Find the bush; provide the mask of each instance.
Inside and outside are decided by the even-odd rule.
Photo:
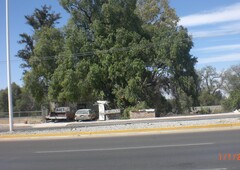
[[[210,114],[211,113],[211,109],[209,108],[205,108],[201,107],[200,111],[197,113],[202,114]]]
[[[231,91],[229,98],[225,99],[222,103],[222,105],[225,111],[232,111],[240,108],[240,90],[236,90],[232,92]]]

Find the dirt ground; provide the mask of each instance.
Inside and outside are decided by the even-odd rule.
[[[13,118],[13,122],[16,123],[32,124],[34,124],[41,123],[45,121],[42,116],[38,116],[40,117],[19,117]],[[9,119],[7,118],[0,118],[0,124],[7,124],[9,123]]]

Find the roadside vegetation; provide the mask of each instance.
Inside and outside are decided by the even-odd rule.
[[[192,38],[188,33],[187,29],[178,25],[179,18],[166,0],[134,0],[130,1],[116,0],[96,0],[92,1],[82,0],[59,0],[60,4],[71,16],[67,24],[62,28],[55,27],[61,15],[53,12],[47,5],[37,9],[30,15],[25,16],[26,22],[33,31],[31,35],[25,33],[21,34],[19,43],[23,45],[23,49],[19,50],[16,57],[21,58],[23,62],[21,66],[25,71],[23,75],[24,86],[20,87],[15,84],[11,85],[20,92],[13,93],[14,109],[26,110],[31,109],[36,109],[51,102],[57,102],[62,104],[92,102],[99,100],[108,100],[116,108],[126,109],[123,117],[127,117],[127,110],[139,108],[155,108],[158,114],[165,114],[171,112],[178,114],[190,112],[192,106],[206,106],[222,104],[227,111],[239,107],[240,99],[240,65],[236,65],[220,73],[210,65],[199,70],[194,69],[198,59],[189,53],[193,45]],[[0,111],[7,111],[7,89],[0,90]]]

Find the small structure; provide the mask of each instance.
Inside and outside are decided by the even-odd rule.
[[[130,111],[129,115],[130,119],[146,118],[154,118],[156,117],[155,110],[156,109],[142,109],[144,110],[134,111]]]
[[[109,102],[107,101],[97,101],[97,103],[99,110],[99,120],[104,120],[108,119],[106,120],[113,119],[117,119],[121,117],[121,116],[120,112],[121,113],[120,109],[115,109],[107,110],[106,107],[107,106]]]

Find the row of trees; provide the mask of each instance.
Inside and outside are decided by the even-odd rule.
[[[15,83],[12,83],[11,88],[12,88],[13,110],[16,111],[34,111],[39,110],[41,109],[41,105],[36,102],[29,92],[25,89],[19,86]],[[5,89],[0,90],[0,112],[8,112],[8,90],[7,88]]]
[[[211,66],[207,66],[197,71],[199,80],[199,87],[198,85],[199,92],[198,101],[200,106],[223,105],[224,109],[229,111],[240,107],[240,95],[239,91],[240,87],[240,64],[231,67],[226,70],[221,72],[217,72],[215,68]],[[26,111],[39,110],[42,104],[48,104],[44,103],[38,104],[32,96],[27,90],[26,88],[18,86],[16,83],[12,83],[13,99],[13,103],[14,111]],[[8,101],[7,88],[0,91],[0,112],[8,112]],[[183,107],[185,102],[185,109],[192,106],[192,101],[186,100],[185,96],[181,96],[181,106]],[[171,98],[167,100],[168,107],[172,108],[171,105],[173,103]],[[141,103],[141,107],[147,107],[145,103]]]
[[[44,103],[51,101],[62,103],[80,103],[89,101],[104,100],[108,100],[114,107],[123,108],[142,106],[156,108],[159,113],[165,113],[173,110],[179,114],[193,106],[199,105],[198,98],[204,100],[204,92],[208,93],[207,89],[200,87],[200,80],[197,72],[194,67],[198,60],[189,53],[193,45],[192,38],[188,34],[187,29],[178,25],[179,19],[174,10],[169,5],[168,0],[133,0],[129,1],[121,0],[59,0],[60,4],[71,16],[66,26],[62,28],[55,28],[60,15],[51,11],[51,7],[44,6],[40,9],[35,9],[32,15],[25,16],[27,23],[34,31],[31,35],[24,33],[20,35],[21,39],[19,43],[23,45],[23,49],[18,52],[17,57],[21,58],[24,62],[21,66],[25,71],[23,77],[24,83],[24,87],[34,98],[39,103]],[[216,96],[219,90],[208,89],[214,91],[212,95]],[[165,96],[171,96],[170,100]]]
[[[205,106],[222,104],[224,106],[225,110],[232,110],[238,108],[240,108],[240,95],[239,91],[240,87],[240,64],[233,66],[224,71],[220,72],[216,72],[216,68],[209,66],[205,67],[198,71],[198,73],[200,81],[199,89],[200,93],[199,98],[200,105]]]

